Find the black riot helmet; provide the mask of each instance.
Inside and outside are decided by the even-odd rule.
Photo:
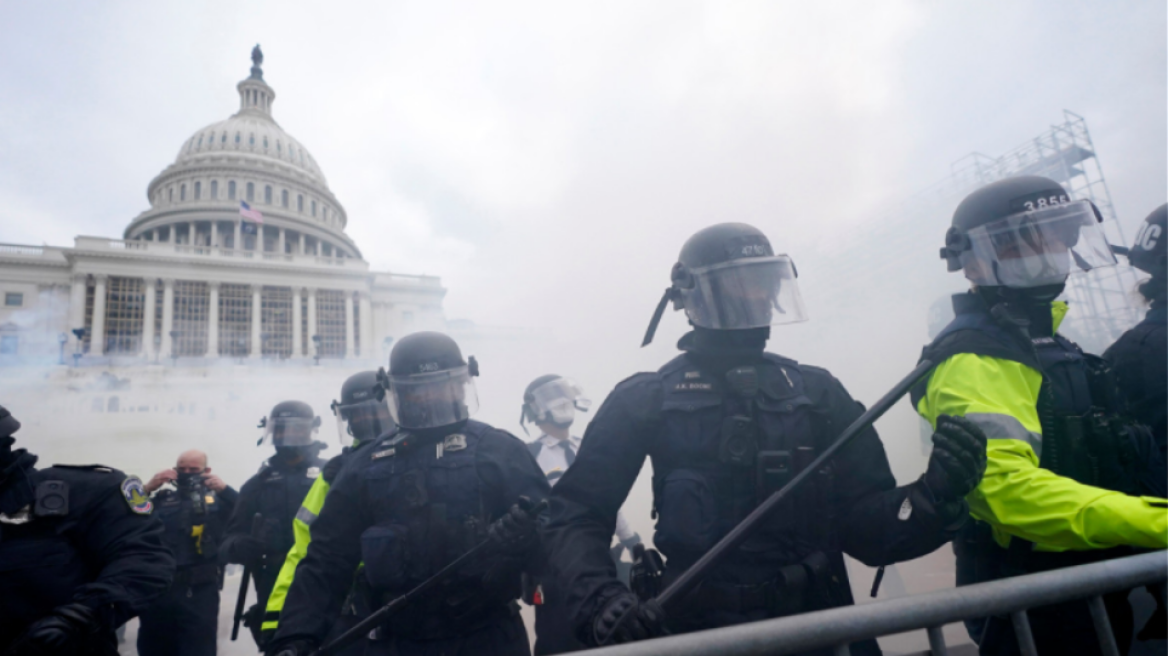
[[[1051,179],[1037,176],[1019,176],[994,182],[971,193],[956,208],[941,254],[950,271],[963,270],[967,279],[980,287],[1040,290],[1061,289],[1070,274],[1116,264],[1115,259],[1099,226],[1102,216],[1090,201],[1071,199],[1063,187]]]
[[[464,361],[457,343],[447,335],[436,332],[419,332],[405,336],[394,345],[390,355],[390,370],[382,381],[389,391],[388,398],[391,414],[399,426],[409,429],[423,429],[444,427],[464,422],[477,410],[478,402],[473,377],[478,376],[478,365],[473,356]]]
[[[767,236],[752,226],[740,223],[724,223],[708,227],[692,235],[683,246],[671,273],[671,281],[656,309],[642,345],[650,344],[667,302],[672,301],[675,310],[684,309],[691,324],[698,327],[716,330],[741,330],[804,321],[806,316],[796,282],[797,272],[791,259],[783,254],[775,255]]]
[[[262,419],[259,425],[264,431],[261,442],[269,442],[278,449],[293,447],[306,447],[314,445],[313,435],[319,428],[321,420],[307,403],[292,400],[279,403],[273,407],[270,414]]]
[[[537,378],[530,383],[525,390],[520,422],[520,426],[526,431],[525,422],[540,424],[548,423],[565,428],[574,422],[575,411],[587,412],[591,405],[591,400],[586,397],[581,386],[573,380],[554,374],[547,374]]]
[[[4,407],[0,405],[0,438],[12,437],[21,427],[21,423]]]
[[[1164,277],[1168,275],[1168,234],[1165,234],[1168,229],[1168,204],[1163,204],[1146,217],[1131,247],[1126,253],[1130,263],[1134,267],[1150,274],[1154,277]]]
[[[339,438],[343,444],[351,441],[355,444],[373,439],[392,432],[397,428],[392,418],[384,389],[379,381],[377,371],[367,371],[354,374],[342,384],[340,401],[334,400],[330,406],[337,420]]]

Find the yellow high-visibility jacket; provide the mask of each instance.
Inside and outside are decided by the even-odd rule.
[[[1168,500],[1150,497],[1137,497],[1080,483],[1039,466],[1042,432],[1038,414],[1038,397],[1043,378],[1037,370],[1014,361],[961,352],[946,359],[935,368],[928,382],[926,393],[918,400],[917,411],[935,428],[938,415],[964,416],[977,424],[988,434],[987,467],[983,480],[967,497],[972,517],[990,524],[996,543],[1007,548],[1012,535],[1033,542],[1039,551],[1095,550],[1124,545],[1159,549],[1168,548]],[[1055,331],[1068,311],[1062,302],[1052,304]]]

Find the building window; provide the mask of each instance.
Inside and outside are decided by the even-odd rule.
[[[180,201],[185,201],[186,197],[186,185],[187,184],[183,183],[180,188]]]
[[[169,187],[171,188],[168,188],[168,202],[173,202],[173,191],[174,191],[173,187]]]
[[[318,290],[317,295],[317,318],[316,335],[320,336],[318,356],[328,358],[342,358],[345,353],[345,317],[344,300],[345,292],[337,290]]]
[[[18,353],[19,347],[19,340],[17,335],[2,335],[0,338],[0,354],[9,355],[14,355]]]
[[[250,133],[249,136],[249,145],[254,147],[255,143],[255,137],[254,133]]]
[[[212,180],[210,184],[210,198],[215,201],[218,197],[218,184],[217,180]]]
[[[292,308],[293,296],[291,287],[279,287],[265,286],[261,293],[261,331],[262,339],[261,352],[263,356],[272,356],[282,358],[290,357],[292,353]]]
[[[106,288],[105,353],[135,354],[141,351],[145,308],[145,292],[143,278],[112,277],[108,279]]]
[[[289,192],[286,190],[282,190],[281,194],[281,198],[282,206],[286,208],[289,207]]]
[[[209,135],[208,141],[208,145],[209,147],[213,145],[214,141],[214,132],[212,131]]]
[[[263,136],[263,147],[265,150],[269,148],[268,140],[267,136]]]
[[[317,204],[315,200],[314,199],[311,203],[311,213],[313,217],[316,217],[317,213]]]
[[[7,292],[5,295],[5,307],[19,307],[23,305],[23,293],[17,292]]]
[[[272,187],[269,185],[265,185],[264,196],[264,200],[265,204],[272,204]]]
[[[227,134],[225,131],[221,136],[221,144],[226,144],[227,140]]]
[[[236,200],[236,182],[233,180],[228,182],[228,200]]]
[[[202,356],[206,354],[208,325],[209,291],[207,282],[175,281],[174,294],[173,329],[177,334],[173,339],[172,345],[173,353],[177,356]]]
[[[201,148],[202,144],[203,146],[204,136],[202,135],[200,135],[199,140],[197,146]]]
[[[280,140],[277,140],[277,150],[278,154],[282,154],[282,144]]]
[[[194,200],[201,200],[201,181],[196,181],[194,184]]]
[[[251,291],[248,285],[222,284],[219,297],[219,320],[220,354],[229,357],[246,357],[250,350]]]
[[[248,181],[246,188],[246,200],[250,202],[254,201],[254,183]]]
[[[234,140],[235,144],[240,144],[241,142],[241,133],[237,132]]]

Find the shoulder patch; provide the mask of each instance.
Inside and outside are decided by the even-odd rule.
[[[120,490],[130,509],[133,513],[141,515],[150,515],[153,509],[153,504],[146,495],[142,481],[137,476],[129,476],[124,480],[120,486]]]

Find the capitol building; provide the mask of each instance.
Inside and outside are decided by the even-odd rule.
[[[438,277],[371,271],[357,244],[344,232],[349,218],[310,151],[277,123],[272,114],[276,93],[263,77],[263,55],[256,46],[250,76],[237,84],[240,105],[236,114],[198,130],[180,146],[176,159],[147,185],[148,208],[130,221],[120,239],[78,235],[72,247],[0,245],[0,363],[59,363],[112,368],[158,363],[211,364],[217,359],[318,363],[322,360],[384,360],[393,339],[418,330],[447,328],[442,304],[445,291]]]

